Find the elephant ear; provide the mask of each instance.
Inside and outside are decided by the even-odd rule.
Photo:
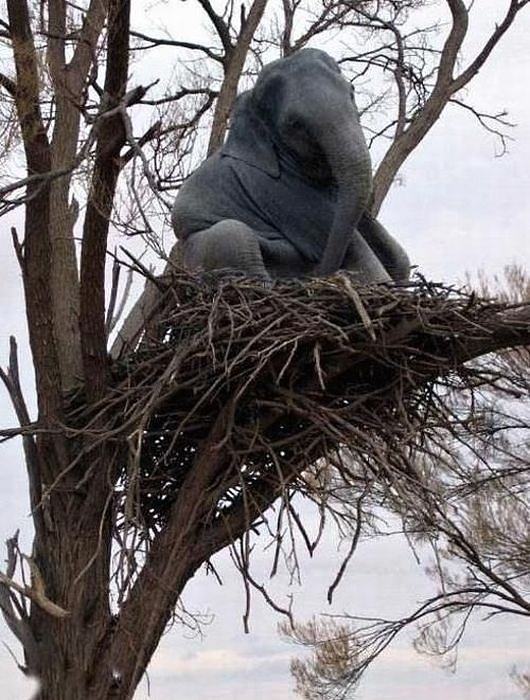
[[[271,136],[266,126],[257,113],[252,98],[252,91],[248,91],[238,96],[230,123],[230,127],[227,139],[222,149],[222,154],[242,161],[261,170],[274,178],[279,178],[280,174],[279,162]]]

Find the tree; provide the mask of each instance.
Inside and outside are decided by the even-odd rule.
[[[480,70],[527,2],[514,0],[475,58],[460,69],[458,62],[470,15],[462,0],[446,0],[451,25],[439,47],[431,25],[413,29],[409,17],[421,17],[425,3],[363,0],[305,7],[309,21],[297,20],[303,5],[285,1],[279,8],[257,0],[237,17],[232,3],[217,11],[208,0],[197,0],[214,28],[216,47],[132,31],[130,0],[90,0],[86,2],[7,0],[0,22],[0,42],[9,67],[0,75],[6,160],[23,153],[24,173],[10,167],[0,190],[2,213],[24,207],[24,235],[11,231],[22,274],[30,344],[34,365],[38,415],[32,420],[21,392],[16,344],[12,339],[9,367],[1,373],[21,427],[3,430],[2,438],[22,436],[35,534],[32,556],[21,554],[15,538],[8,544],[8,568],[1,578],[0,605],[11,629],[23,646],[26,670],[41,679],[40,698],[131,698],[188,581],[219,550],[230,545],[248,586],[255,584],[248,568],[251,535],[280,498],[280,516],[308,540],[292,500],[296,492],[327,505],[346,526],[358,527],[361,505],[371,499],[368,484],[410,507],[426,494],[426,476],[399,450],[391,464],[386,447],[414,414],[418,420],[409,445],[428,458],[421,439],[433,418],[447,421],[447,413],[430,413],[430,398],[455,367],[472,381],[481,375],[465,363],[489,352],[528,343],[528,307],[497,306],[421,283],[406,291],[356,290],[346,280],[285,287],[282,296],[246,283],[226,285],[213,295],[181,272],[157,279],[137,259],[129,257],[128,266],[142,273],[156,290],[156,317],[122,335],[119,360],[110,361],[107,348],[117,304],[120,262],[115,265],[106,305],[106,268],[110,227],[155,240],[159,220],[168,219],[169,195],[203,156],[202,126],[210,126],[209,151],[222,141],[238,87],[265,60],[296,50],[340,28],[350,43],[341,61],[359,83],[369,77],[382,92],[366,97],[373,143],[390,138],[375,175],[373,209],[376,213],[400,167],[454,98]],[[130,60],[169,48],[175,50],[189,85],[128,86]],[[481,122],[503,136],[504,116],[474,112]],[[420,487],[400,501],[392,474]],[[396,355],[381,353],[374,365],[367,359],[384,340],[394,343]],[[373,442],[373,419],[387,417],[389,429]],[[425,530],[445,527],[430,511],[420,519]],[[433,322],[426,325],[416,312],[418,303]],[[516,385],[518,373],[511,367],[505,381]],[[344,345],[344,337],[357,344],[354,356]],[[350,398],[336,401],[346,382]],[[326,324],[333,309],[342,322]],[[330,500],[330,489],[350,496]],[[146,124],[139,114],[143,107],[151,111]]]

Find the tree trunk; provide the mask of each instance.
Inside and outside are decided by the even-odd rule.
[[[35,544],[34,559],[46,586],[46,595],[69,614],[63,618],[54,617],[34,604],[31,610],[31,629],[38,648],[38,668],[30,668],[40,680],[39,700],[65,700],[91,698],[90,683],[104,651],[105,637],[109,630],[111,621],[108,590],[111,534],[110,509],[101,514],[100,499],[108,500],[108,493],[92,494],[88,499],[86,493],[76,491],[75,481],[79,481],[79,470],[75,470],[50,496],[48,513],[53,514],[53,524]],[[102,452],[83,466],[96,472],[105,471],[107,460]],[[46,458],[45,445],[39,445],[41,460]],[[74,458],[75,448],[68,457]]]
[[[43,176],[28,183],[23,248],[21,252],[26,307],[31,348],[35,368],[40,434],[34,438],[31,469],[39,485],[33,515],[35,534],[32,562],[32,588],[42,590],[47,599],[67,613],[55,615],[33,598],[27,622],[32,639],[31,649],[26,650],[27,669],[40,679],[39,699],[64,700],[91,698],[90,683],[99,663],[111,622],[109,606],[112,482],[110,451],[105,446],[91,447],[91,436],[69,438],[63,429],[68,420],[63,389],[71,387],[80,374],[79,333],[78,323],[79,295],[69,200],[69,177],[50,181],[46,176],[54,168],[69,165],[75,154],[78,137],[79,121],[74,86],[80,95],[93,58],[93,49],[106,15],[106,2],[92,1],[80,38],[81,49],[75,52],[67,72],[64,63],[64,2],[50,2],[49,11],[51,25],[63,46],[55,46],[52,32],[49,62],[57,93],[57,109],[54,138],[50,145],[40,109],[40,83],[37,56],[26,0],[7,0],[17,79],[15,100],[25,151],[28,176]],[[106,63],[113,77],[105,84],[111,97],[119,100],[126,86],[128,50],[128,0],[113,0],[111,22],[123,30],[111,36],[109,54],[121,57],[120,70],[112,60]],[[98,150],[114,160],[123,140],[115,121],[110,120],[101,137],[107,141]],[[106,210],[110,213],[117,166],[111,162],[110,181],[104,180]],[[103,227],[93,229],[101,250],[97,263],[106,255],[105,237],[109,217]],[[104,314],[104,284],[98,280],[99,302]],[[96,311],[97,298],[91,294],[91,311]],[[105,376],[106,359],[100,363],[100,372]]]

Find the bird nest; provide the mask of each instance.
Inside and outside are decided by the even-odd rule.
[[[247,278],[224,279],[211,286],[188,272],[175,272],[161,290],[160,302],[142,338],[113,366],[112,389],[108,397],[88,414],[77,409],[87,428],[104,425],[106,439],[117,445],[116,505],[120,528],[134,527],[149,539],[165,522],[192,469],[205,469],[211,454],[221,466],[209,483],[210,505],[209,519],[219,518],[247,493],[275,495],[308,481],[307,473],[347,449],[356,461],[380,473],[402,451],[433,425],[441,420],[436,395],[452,384],[470,380],[470,369],[462,370],[465,361],[499,344],[499,337],[521,330],[499,319],[507,307],[454,288],[417,279],[406,286],[357,286],[346,272],[333,278],[277,282],[268,288]]]

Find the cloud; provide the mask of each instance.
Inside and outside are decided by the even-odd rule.
[[[149,669],[151,675],[167,675],[184,676],[210,674],[241,674],[280,664],[285,666],[292,654],[283,652],[265,655],[253,654],[242,654],[233,649],[225,648],[206,649],[191,654],[181,655],[168,649],[160,650],[154,658]]]
[[[461,646],[458,653],[458,660],[460,664],[479,666],[483,664],[500,666],[504,663],[508,667],[521,662],[526,662],[528,658],[528,646],[523,647],[518,645],[512,647],[508,645],[500,646],[490,646],[483,645],[471,647]],[[405,668],[409,671],[413,671],[415,667],[423,666],[431,658],[418,654],[411,646],[409,647],[391,649],[381,656],[377,663],[382,667],[396,666]]]

